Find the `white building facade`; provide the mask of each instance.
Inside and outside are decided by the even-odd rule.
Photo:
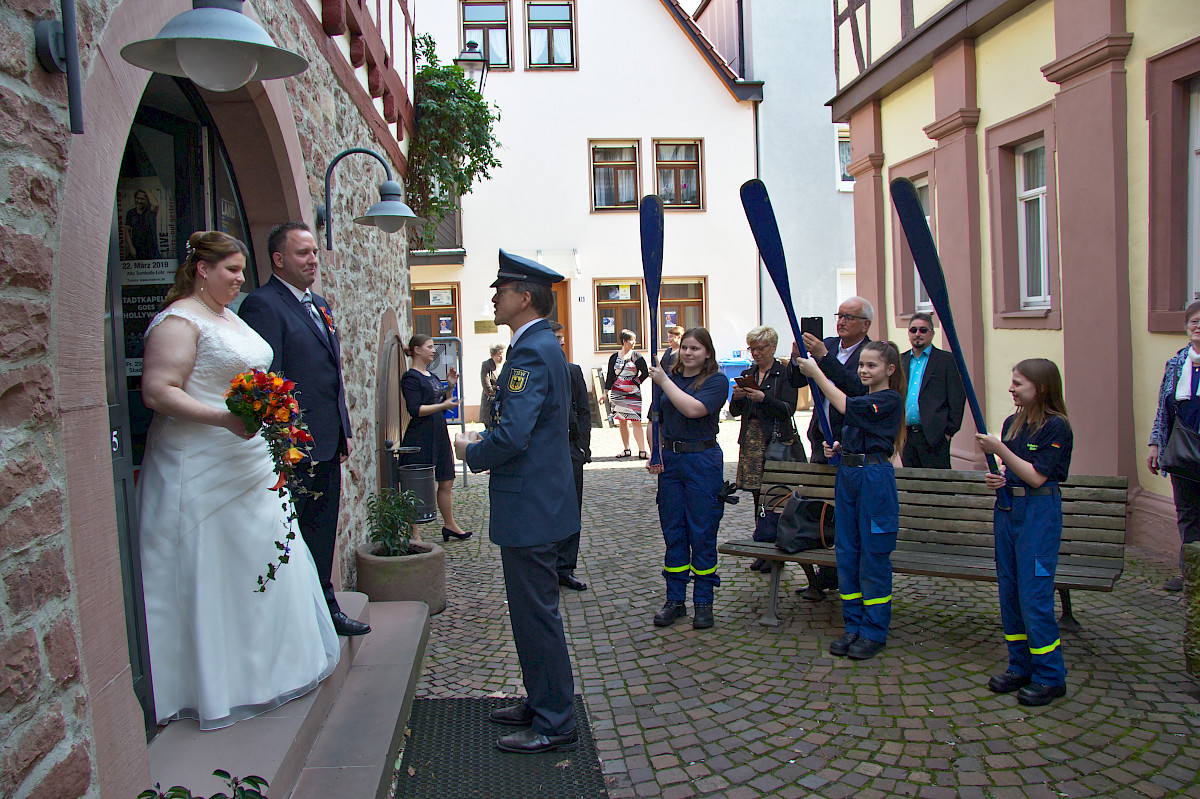
[[[498,248],[535,259],[567,276],[558,289],[557,317],[567,330],[568,357],[588,370],[605,366],[625,327],[638,333],[638,351],[647,353],[651,323],[661,331],[670,324],[708,327],[721,360],[745,349],[744,335],[759,319],[757,252],[740,203],[738,186],[756,176],[754,103],[762,87],[737,80],[674,1],[614,0],[601,4],[567,0],[459,1],[418,6],[415,25],[436,38],[440,60],[449,61],[470,41],[481,41],[491,63],[483,95],[502,110],[496,130],[503,167],[462,199],[462,249],[410,260],[415,330],[460,336],[464,347],[464,408],[472,420],[481,396],[476,372],[492,343],[507,343],[510,331],[492,327],[492,289]],[[645,194],[663,195],[666,210],[662,290],[658,320],[648,319],[640,252],[638,203]]]

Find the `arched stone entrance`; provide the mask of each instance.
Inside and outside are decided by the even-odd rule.
[[[103,308],[112,208],[124,145],[150,73],[123,62],[118,52],[126,43],[154,36],[170,18],[191,6],[180,0],[126,0],[113,11],[86,68],[84,111],[86,134],[71,138],[59,220],[53,308],[57,396],[60,408],[71,546],[72,578],[94,746],[93,757],[101,796],[133,796],[150,784],[141,713],[131,687],[110,460],[110,441],[104,365]],[[218,97],[205,96],[236,171],[245,170],[243,197],[251,231],[259,248],[260,271],[269,269],[265,251],[265,230],[282,219],[313,219],[300,144],[284,84],[278,81]]]

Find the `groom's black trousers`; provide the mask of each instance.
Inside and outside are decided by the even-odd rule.
[[[300,532],[313,557],[317,571],[331,614],[340,610],[331,581],[331,577],[337,529],[341,483],[341,463],[336,454],[334,460],[314,463],[311,477],[307,463],[298,464],[294,474],[304,488],[321,495],[315,500],[307,494],[296,495],[295,500]]]

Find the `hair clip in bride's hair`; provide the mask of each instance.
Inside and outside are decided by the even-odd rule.
[[[193,246],[190,241],[185,244],[185,260],[193,255],[196,251],[194,246]]]

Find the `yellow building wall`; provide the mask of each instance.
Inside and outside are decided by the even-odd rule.
[[[1042,76],[1041,67],[1055,60],[1053,1],[1045,0],[1019,12],[976,40],[977,82],[978,104],[981,112],[978,126],[980,163],[979,171],[981,227],[982,303],[984,313],[985,387],[975,387],[984,399],[988,430],[999,432],[1004,419],[1014,411],[1008,390],[1013,365],[1026,358],[1041,357],[1051,359],[1065,372],[1062,331],[995,329],[990,326],[993,303],[993,269],[990,234],[990,212],[986,158],[986,128],[1052,101],[1057,87]],[[1067,396],[1068,409],[1073,398]]]
[[[1165,361],[1188,342],[1182,329],[1177,335],[1147,333],[1148,281],[1148,157],[1149,147],[1145,100],[1146,60],[1200,35],[1200,4],[1194,0],[1128,0],[1126,13],[1127,29],[1134,33],[1132,48],[1125,61],[1127,71],[1129,180],[1129,259],[1133,370],[1134,423],[1136,440],[1143,452],[1153,426]],[[1171,487],[1167,478],[1153,476],[1146,467],[1143,458],[1139,458],[1139,484],[1148,490],[1170,497]]]

